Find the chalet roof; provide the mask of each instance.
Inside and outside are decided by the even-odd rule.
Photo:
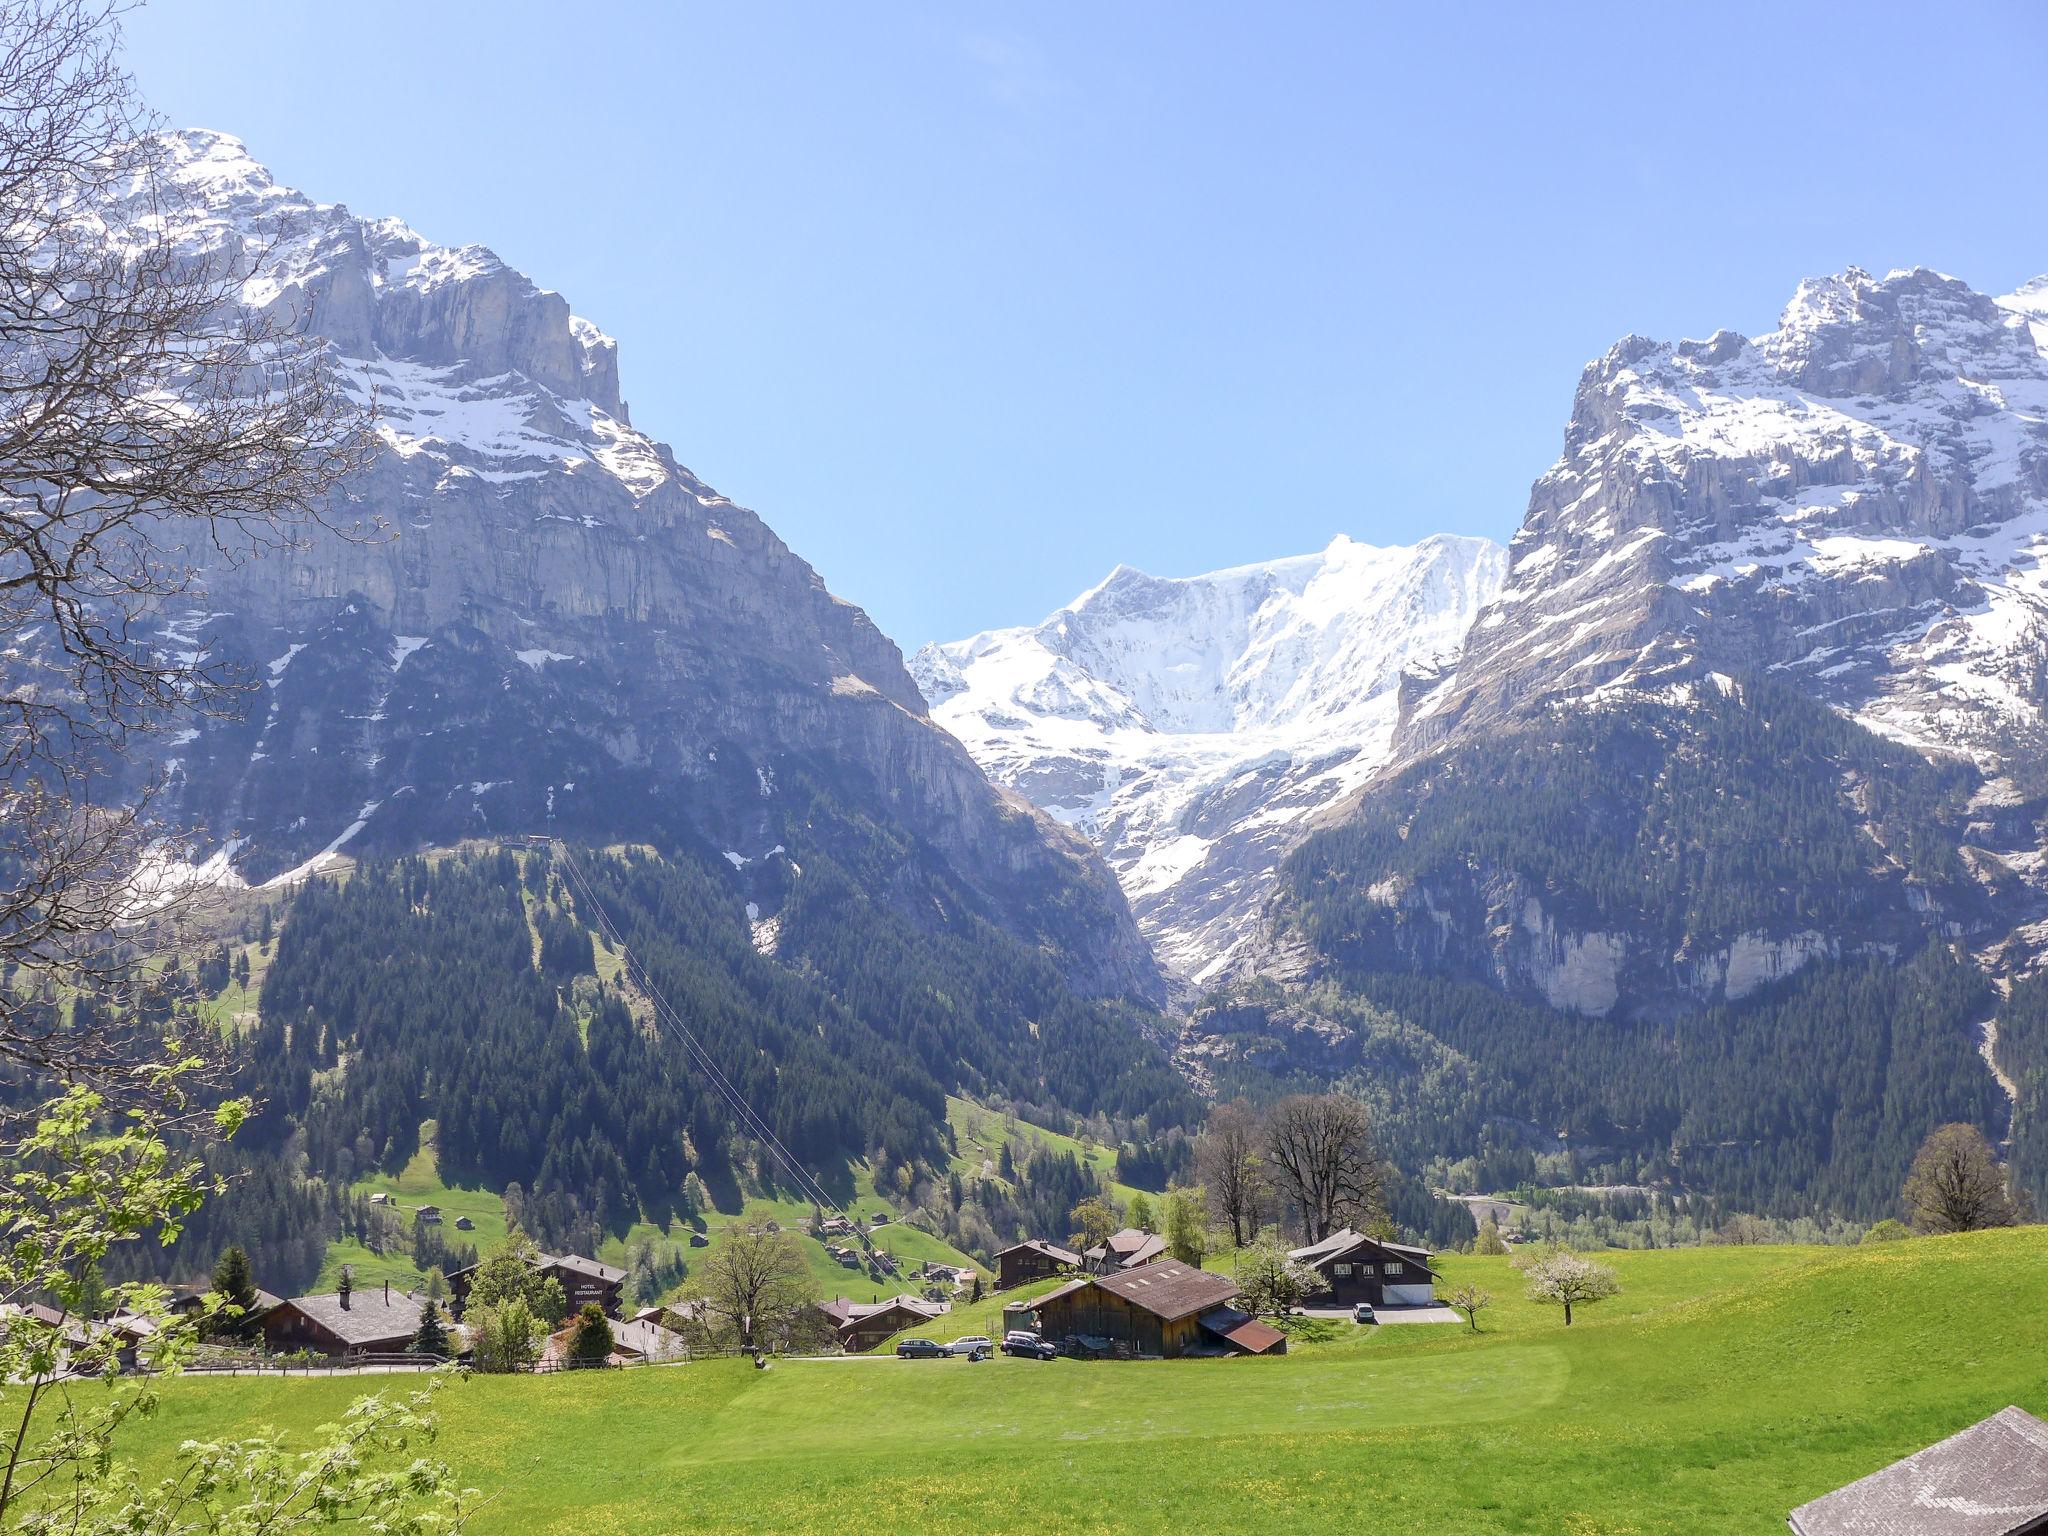
[[[352,1291],[348,1307],[343,1307],[338,1293],[294,1297],[280,1304],[279,1311],[295,1311],[316,1327],[347,1344],[360,1346],[402,1338],[409,1340],[418,1330],[422,1298],[403,1292],[388,1292],[383,1288],[360,1287]]]
[[[899,1309],[916,1315],[927,1320],[943,1315],[951,1309],[943,1303],[933,1302],[906,1293],[869,1303],[847,1303],[847,1321],[861,1321]]]
[[[1378,1239],[1346,1227],[1338,1230],[1319,1242],[1289,1251],[1289,1258],[1316,1267],[1347,1257],[1362,1248],[1387,1253],[1413,1263],[1431,1273],[1435,1273],[1429,1263],[1432,1253],[1428,1248]]]
[[[1134,1228],[1125,1228],[1111,1235],[1104,1244],[1099,1244],[1086,1250],[1086,1259],[1099,1264],[1112,1264],[1118,1268],[1129,1269],[1148,1263],[1166,1251],[1166,1243],[1162,1236]]]
[[[1196,1313],[1211,1310],[1235,1297],[1239,1288],[1235,1280],[1169,1259],[1141,1267],[1092,1278],[1092,1284],[1166,1321],[1174,1321]]]
[[[1982,1422],[1792,1512],[1787,1523],[1798,1536],[2011,1536],[2048,1529],[2048,1424],[2012,1405]]]
[[[539,1258],[539,1267],[543,1269],[558,1268],[599,1281],[605,1285],[622,1284],[625,1278],[625,1271],[590,1258],[574,1254],[556,1256],[543,1254]]]
[[[636,1355],[644,1359],[657,1360],[680,1359],[685,1352],[686,1342],[681,1334],[657,1323],[637,1319],[623,1322],[613,1321],[611,1327],[615,1352]]]
[[[994,1257],[999,1261],[1004,1254],[1029,1251],[1044,1255],[1057,1263],[1077,1267],[1083,1262],[1081,1255],[1061,1246],[1040,1239],[1031,1239],[1013,1245],[998,1252]]]
[[[1287,1336],[1279,1329],[1235,1308],[1226,1307],[1204,1314],[1198,1321],[1203,1330],[1223,1339],[1244,1353],[1256,1355],[1277,1349],[1284,1352]]]

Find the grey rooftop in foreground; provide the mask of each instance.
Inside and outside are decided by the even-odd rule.
[[[2009,1536],[2048,1531],[2048,1424],[2013,1405],[1964,1431],[1793,1511],[1787,1525],[1800,1536]]]

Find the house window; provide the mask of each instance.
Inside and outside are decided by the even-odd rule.
[[[1362,1276],[1371,1277],[1375,1272],[1374,1266],[1370,1264],[1359,1265],[1359,1271]]]
[[[1334,1265],[1334,1272],[1337,1278],[1350,1278],[1352,1271],[1352,1265],[1344,1263]]]
[[[1400,1276],[1403,1272],[1402,1266],[1397,1263],[1390,1263],[1386,1268],[1386,1275],[1390,1277]]]

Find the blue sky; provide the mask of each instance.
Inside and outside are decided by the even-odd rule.
[[[1172,5],[293,4],[158,0],[129,22],[129,58],[148,96],[173,122],[239,133],[283,181],[366,214],[398,214],[435,240],[484,242],[617,337],[634,418],[719,489],[753,508],[906,647],[1047,614],[1123,561],[1168,576],[1317,549],[1336,534],[1401,543],[1440,529],[1508,537],[1558,444],[1580,368],[1620,336],[1767,330],[1801,275],[1928,264],[1999,293],[2048,268],[2040,109],[2048,7],[2033,4],[1408,7]]]

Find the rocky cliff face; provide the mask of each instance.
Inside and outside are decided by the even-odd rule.
[[[1648,689],[1714,671],[1781,675],[1880,732],[1930,752],[1958,752],[2033,783],[2043,754],[2048,596],[2040,561],[2048,542],[2048,280],[1997,301],[1926,269],[1875,277],[1854,271],[1801,284],[1774,332],[1751,341],[1731,332],[1672,345],[1629,336],[1585,370],[1560,458],[1535,486],[1503,589],[1476,623],[1455,672],[1406,710],[1397,743],[1404,757],[1550,702],[1584,701],[1612,689]]]
[[[247,564],[210,567],[201,603],[163,615],[159,644],[211,652],[249,677],[253,707],[244,720],[210,722],[170,750],[183,812],[206,823],[237,878],[271,882],[354,853],[397,851],[469,836],[541,832],[628,839],[657,828],[722,850],[762,922],[787,884],[792,817],[809,827],[821,802],[896,829],[1012,932],[1055,953],[1088,992],[1151,994],[1157,976],[1115,884],[1082,839],[988,782],[964,750],[934,724],[895,647],[753,515],[706,486],[629,421],[612,340],[481,246],[436,246],[395,220],[368,220],[277,186],[233,138],[193,132],[171,142],[177,180],[194,194],[179,231],[195,250],[263,253],[262,272],[242,292],[248,306],[306,315],[361,398],[375,405],[381,449],[348,488],[336,522],[375,516],[384,527],[367,538],[324,537]]]
[[[1878,277],[1857,271],[1802,284],[1772,334],[1669,344],[1628,337],[1585,370],[1559,461],[1536,483],[1502,588],[1473,624],[1453,668],[1405,688],[1389,773],[1363,790],[1349,813],[1357,826],[1399,823],[1402,839],[1443,810],[1478,764],[1501,774],[1538,757],[1548,765],[1495,820],[1475,800],[1456,813],[1465,846],[1424,868],[1397,842],[1368,836],[1339,863],[1381,901],[1348,908],[1350,965],[1463,975],[1586,1016],[1737,1000],[1818,960],[1904,952],[1934,935],[1989,947],[2040,916],[2045,899],[2038,796],[2048,789],[2048,583],[2048,282],[1996,301],[1932,271]],[[1667,897],[1693,903],[1701,893],[1758,919],[1674,930],[1612,889],[1595,899],[1586,875],[1609,787],[1636,847],[1661,849],[1654,869],[1682,871]],[[1761,846],[1773,795],[1814,807],[1837,873]],[[1662,742],[1647,764],[1614,760],[1581,784],[1571,752],[1615,753],[1622,732],[1585,725],[1612,714]],[[1785,713],[1785,689],[1911,751],[1899,761]],[[1746,826],[1726,813],[1791,760],[1790,749],[1734,758],[1770,730],[1801,737],[1800,775],[1775,782]],[[1281,934],[1254,962],[1309,976],[1328,955],[1280,911]],[[1723,776],[1724,801],[1665,792],[1702,774]],[[1813,880],[1854,882],[1869,900],[1835,907]],[[1536,859],[1566,843],[1580,848],[1581,868]],[[1573,806],[1543,806],[1546,789],[1579,783]],[[1745,679],[1769,683],[1778,706],[1754,707]],[[1918,807],[1912,829],[1884,821],[1908,800]],[[1761,881],[1754,902],[1729,894]],[[1912,764],[1948,765],[1928,780]]]
[[[1499,586],[1506,561],[1499,547],[1481,539],[1434,537],[1412,548],[1375,548],[1341,537],[1320,553],[1181,579],[1158,579],[1125,567],[1039,625],[987,633],[920,651],[910,665],[939,722],[965,743],[989,773],[1094,840],[1112,866],[1166,966],[1197,984],[1222,972],[1251,934],[1281,856],[1316,814],[1342,801],[1388,759],[1403,678],[1451,665],[1466,627]]]

